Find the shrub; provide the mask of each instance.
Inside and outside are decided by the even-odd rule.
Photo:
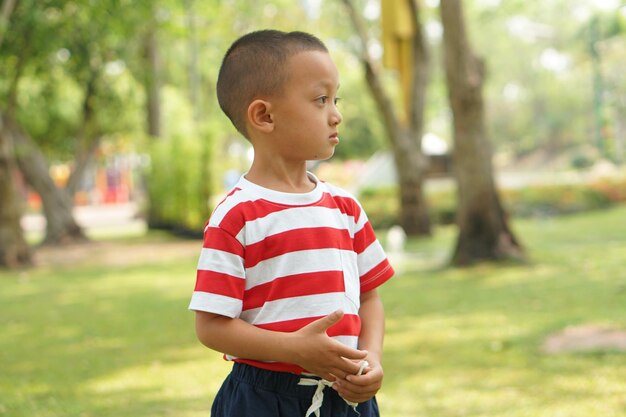
[[[150,150],[151,162],[148,177],[148,188],[150,204],[148,210],[148,221],[151,228],[171,230],[179,234],[201,235],[204,223],[210,214],[208,201],[212,193],[211,186],[212,182],[210,170],[211,146],[210,135],[203,137],[184,137],[178,136],[158,140],[153,143]]]
[[[530,186],[525,188],[506,190],[500,190],[501,199],[505,208],[513,217],[540,217],[561,215],[598,209],[607,208],[615,204],[626,202],[626,179],[605,179],[587,184],[579,184]],[[359,197],[365,209],[372,224],[376,228],[385,228],[398,223],[398,215],[399,209],[396,188],[391,186],[386,188],[368,189],[363,190]],[[457,208],[456,190],[431,192],[427,195],[432,222],[436,224],[449,224],[454,222]]]
[[[359,199],[368,216],[371,223],[374,228],[386,229],[398,223],[398,215],[399,209],[397,191],[396,187],[386,187],[382,188],[370,188],[362,190],[360,194]]]

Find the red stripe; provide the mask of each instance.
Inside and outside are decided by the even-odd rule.
[[[361,208],[353,198],[335,195],[331,198],[333,198],[336,207],[339,208],[342,213],[348,215],[355,217],[355,222],[357,222],[361,215]]]
[[[243,296],[245,288],[245,280],[240,278],[234,277],[230,275],[206,270],[198,270],[197,273],[195,291],[205,292],[215,294],[241,299]]]
[[[352,199],[348,197],[334,196],[328,193],[324,193],[319,201],[313,203],[308,205],[294,205],[280,204],[262,199],[250,201],[243,201],[232,208],[226,215],[220,224],[221,227],[223,222],[233,222],[233,220],[228,218],[230,213],[237,212],[236,217],[246,219],[243,221],[253,221],[265,217],[270,214],[293,208],[322,207],[338,209],[345,215],[349,215],[359,219],[361,212],[360,206]]]
[[[270,363],[251,360],[236,358],[234,362],[247,364],[255,367],[263,369],[272,371],[290,373],[298,375],[306,371],[298,365],[280,362],[276,362]]]
[[[349,250],[353,250],[353,243],[348,230],[325,227],[317,227],[315,228],[304,228],[291,230],[279,233],[271,236],[267,236],[264,240],[247,246],[245,257],[245,267],[249,268],[253,267],[262,261],[268,259],[288,253],[305,250],[310,250],[332,248]]]
[[[221,201],[216,205],[214,210],[213,211],[212,215],[215,214],[215,213],[224,202],[230,198],[236,193],[242,190],[241,188],[233,188],[228,194],[223,197]]]
[[[244,295],[243,311],[256,308],[263,306],[264,302],[288,298],[345,291],[343,276],[342,271],[325,271],[319,272],[293,275],[275,279],[268,283],[256,286],[246,291]]]
[[[361,293],[367,292],[379,286],[385,282],[389,279],[394,275],[394,271],[388,260],[389,259],[385,259],[377,265],[364,275],[360,277]]]
[[[346,314],[339,323],[336,324],[329,328],[326,333],[331,337],[336,336],[360,336],[361,323],[359,315]],[[267,330],[287,333],[294,332],[323,317],[324,316],[315,317],[298,319],[264,324],[255,326]]]
[[[241,189],[242,188],[236,187],[232,189],[230,193],[228,193],[224,199],[224,200],[229,197],[233,195],[237,192],[243,190]]]
[[[376,237],[373,229],[370,223],[368,221],[362,228],[361,230],[355,233],[354,240],[354,251],[358,254],[362,253],[366,249],[376,240]]]
[[[213,249],[228,252],[243,257],[244,255],[244,249],[240,242],[232,235],[219,228],[214,227],[210,227],[205,230],[204,237],[203,247],[207,249]]]

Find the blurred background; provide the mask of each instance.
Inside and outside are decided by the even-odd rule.
[[[207,0],[105,1],[1,0],[0,5],[0,387],[0,416],[203,416],[229,365],[194,341],[192,316],[184,310],[193,286],[202,229],[213,208],[249,166],[253,151],[218,108],[214,85],[223,54],[236,37],[253,30],[269,28],[312,32],[325,42],[340,71],[341,143],[332,159],[309,165],[318,177],[350,190],[361,201],[399,273],[382,291],[388,313],[386,383],[379,397],[385,416],[626,416],[625,356],[626,221],[626,3],[622,0],[297,0]]]

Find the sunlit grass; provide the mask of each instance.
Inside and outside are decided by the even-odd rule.
[[[381,401],[384,414],[394,416],[626,416],[626,353],[600,352],[552,356],[542,353],[540,347],[545,336],[568,325],[594,323],[626,328],[626,225],[623,220],[626,210],[621,209],[558,219],[516,223],[516,230],[528,249],[531,262],[526,266],[508,266],[482,265],[462,270],[442,269],[434,265],[406,272],[381,290],[386,303],[388,319],[386,346],[386,379]],[[412,249],[429,252],[440,262],[445,259],[437,250],[452,247],[454,235],[444,230],[432,242],[412,242]]]
[[[443,268],[454,239],[453,229],[438,229],[433,239],[409,242],[410,255],[399,260],[401,274],[380,289],[388,315],[385,354],[385,383],[379,397],[383,417],[451,417],[455,416],[514,417],[609,417],[626,415],[626,353],[603,351],[576,354],[546,355],[539,348],[547,335],[568,325],[595,323],[626,328],[626,207],[565,218],[517,222],[513,226],[530,253],[529,265],[483,265],[461,270]],[[193,315],[186,310],[194,280],[196,257],[127,266],[92,265],[48,267],[28,271],[0,273],[0,416],[15,417],[89,417],[208,416],[211,400],[230,367],[218,354],[201,347],[194,336]],[[141,241],[127,238],[119,243],[130,252]]]

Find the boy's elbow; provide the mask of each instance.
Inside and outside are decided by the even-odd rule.
[[[229,320],[229,318],[216,314],[200,311],[196,311],[196,317],[195,321],[196,335],[199,341],[205,346],[214,350],[219,350],[218,343],[220,336],[219,328],[221,323],[225,320]]]

